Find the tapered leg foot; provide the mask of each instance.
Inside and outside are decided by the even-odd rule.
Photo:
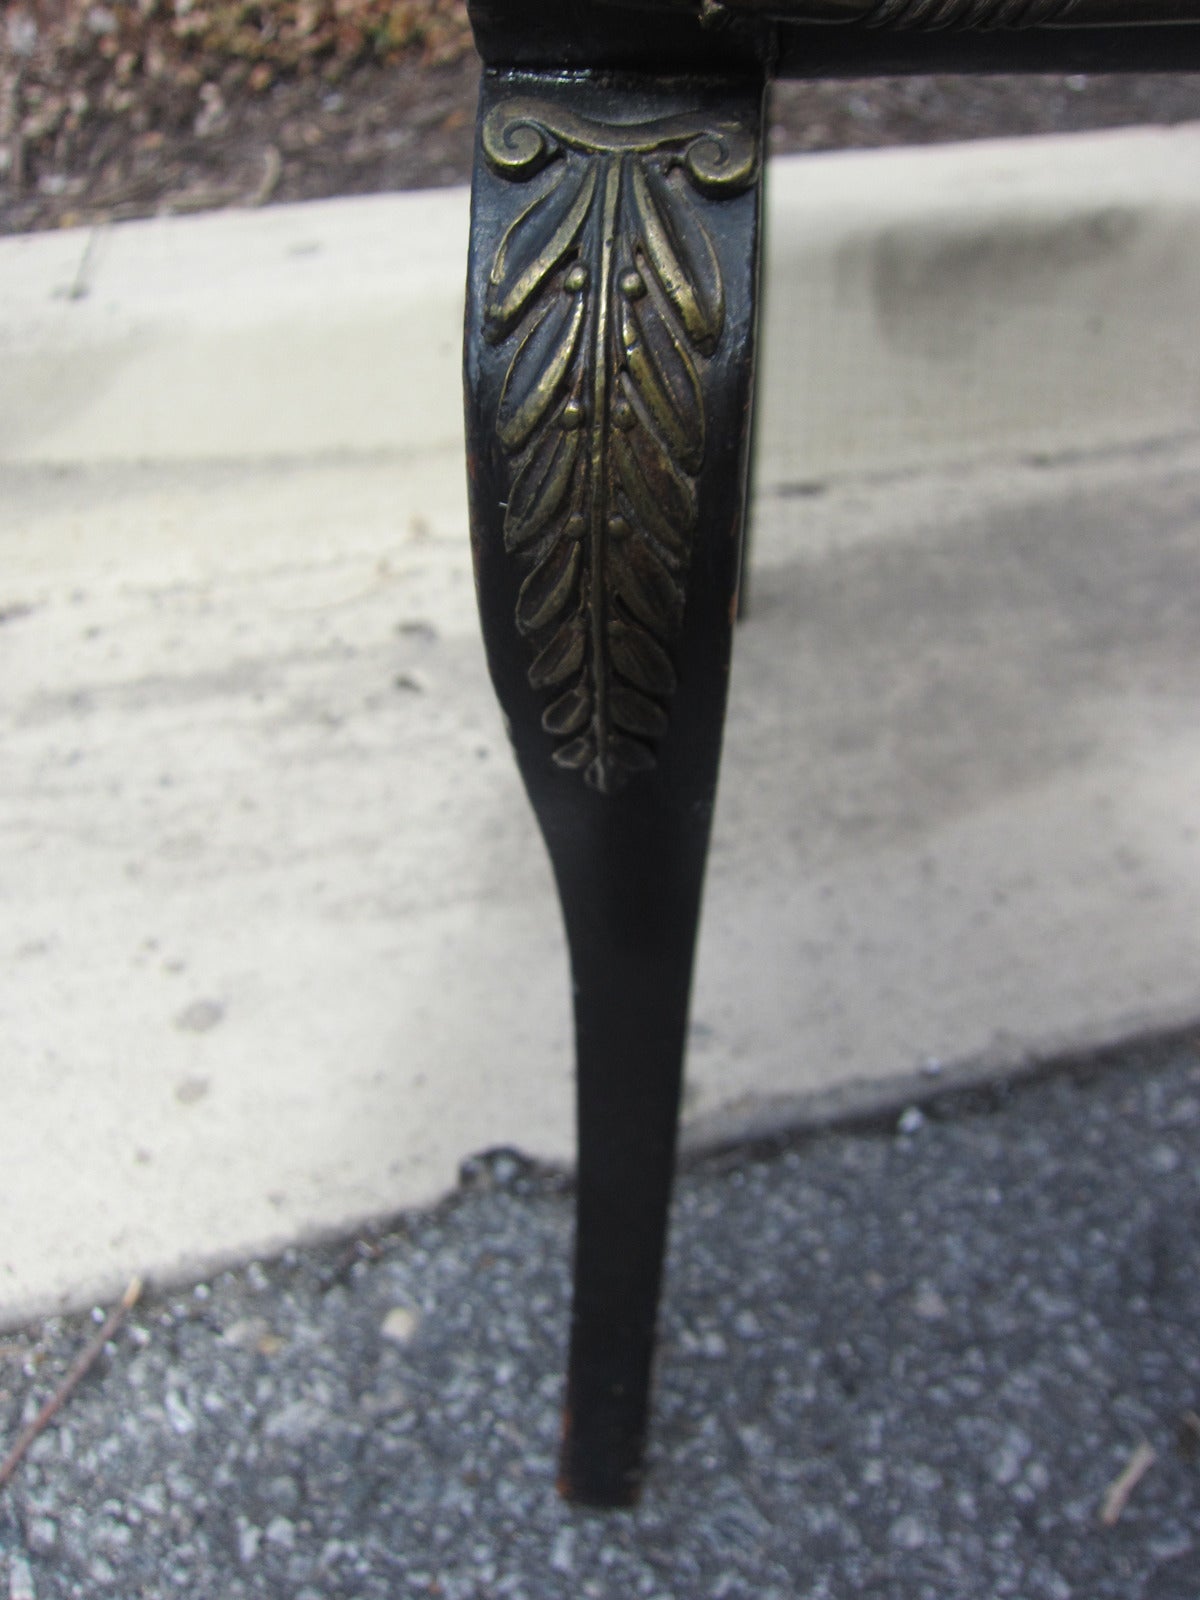
[[[524,780],[552,857],[567,930],[575,986],[579,1159],[575,1286],[560,1485],[566,1498],[599,1505],[631,1505],[640,1485],[695,938],[719,758],[744,510],[758,257],[762,82],[488,72],[483,80],[474,186],[465,360],[473,549],[488,660]]]

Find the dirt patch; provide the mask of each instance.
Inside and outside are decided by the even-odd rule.
[[[471,110],[477,74],[463,0],[279,0],[257,5],[238,0],[138,0],[103,4],[74,0],[33,0],[8,7],[0,34],[0,230],[11,232],[139,216],[451,182],[469,161]]]

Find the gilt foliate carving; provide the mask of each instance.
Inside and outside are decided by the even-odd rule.
[[[552,759],[604,794],[614,793],[632,774],[653,768],[676,682],[672,651],[681,627],[698,514],[697,480],[706,455],[708,367],[725,331],[724,284],[706,211],[755,182],[759,154],[752,134],[735,122],[703,125],[690,115],[637,124],[600,124],[552,103],[516,96],[496,105],[483,121],[482,152],[495,173],[528,189],[492,260],[484,303],[484,336],[508,361],[494,420],[508,472],[503,541],[525,568],[515,623],[530,644],[529,683],[547,696],[541,724],[557,741]]]

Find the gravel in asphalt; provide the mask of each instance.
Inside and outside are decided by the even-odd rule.
[[[15,1600],[188,1595],[193,1600],[395,1600],[402,1596],[712,1600],[1197,1600],[1200,1572],[1200,1041],[1193,1035],[1058,1069],[1008,1089],[941,1097],[877,1124],[806,1134],[774,1149],[736,1150],[691,1163],[678,1186],[648,1486],[636,1514],[603,1514],[564,1507],[551,1489],[567,1306],[571,1199],[567,1182],[501,1152],[473,1163],[459,1192],[436,1212],[145,1297],[0,1497],[0,1595]],[[88,1317],[54,1319],[0,1338],[0,1426],[9,1441],[49,1395],[94,1327]]]

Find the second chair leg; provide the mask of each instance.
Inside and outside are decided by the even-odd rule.
[[[521,771],[553,862],[568,935],[575,989],[579,1162],[575,1285],[560,1486],[567,1498],[600,1505],[632,1504],[640,1483],[695,939],[721,743],[744,508],[758,261],[762,82],[751,78],[698,82],[487,71],[483,79],[473,202],[465,366],[473,548],[487,655]]]

